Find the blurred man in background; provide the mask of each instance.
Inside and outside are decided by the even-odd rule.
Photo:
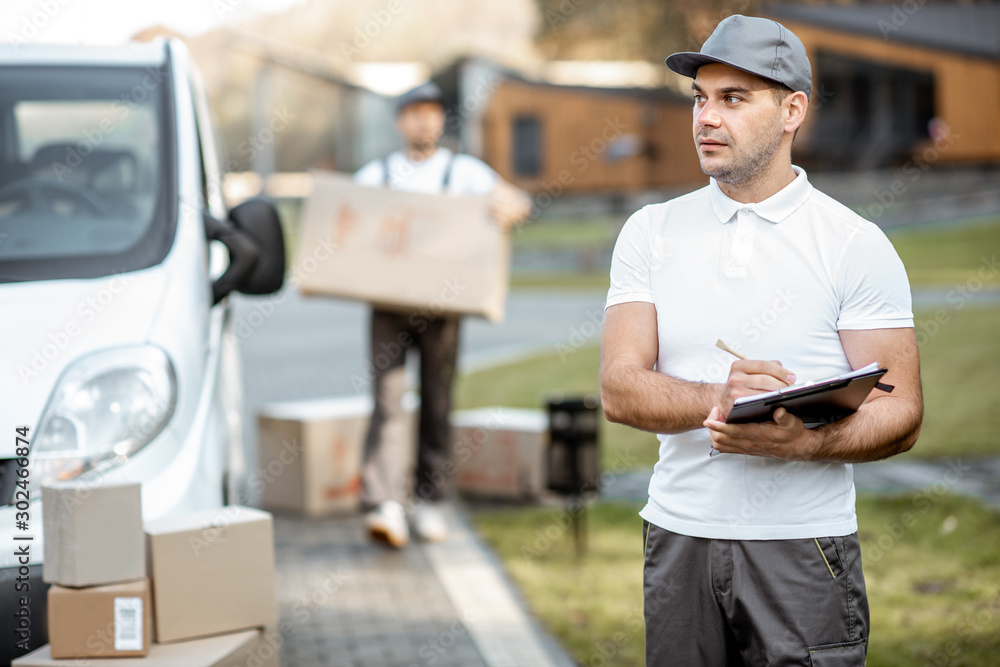
[[[372,538],[400,548],[410,540],[406,505],[411,492],[416,496],[410,513],[417,536],[430,542],[447,539],[447,528],[438,504],[445,493],[443,470],[451,452],[449,417],[459,338],[459,317],[372,308],[370,352],[376,372],[373,385],[375,405],[365,444],[362,473],[362,506],[369,510],[364,520]],[[442,91],[431,82],[405,93],[397,103],[396,128],[403,139],[405,148],[364,165],[354,176],[358,184],[431,194],[488,195],[491,215],[505,230],[525,218],[530,211],[530,202],[524,194],[501,181],[496,172],[475,157],[455,153],[438,145],[446,125]],[[409,488],[412,443],[408,438],[407,416],[401,402],[406,388],[405,365],[407,351],[413,349],[420,351],[420,407],[414,488]],[[391,359],[389,364],[374,364],[378,353]]]

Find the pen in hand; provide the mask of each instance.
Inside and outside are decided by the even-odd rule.
[[[718,339],[715,346],[731,354],[741,360],[746,360],[745,356],[727,344],[722,340]]]
[[[722,339],[718,339],[715,346],[731,354],[741,360],[745,360],[746,357],[727,344]],[[720,453],[720,452],[712,447],[709,456],[712,457]]]
[[[717,339],[716,346],[741,360],[746,360],[746,356],[736,350],[730,346],[721,339]],[[710,457],[720,453],[717,449],[712,448],[710,451]],[[793,374],[789,374],[788,383],[793,382],[795,378]]]

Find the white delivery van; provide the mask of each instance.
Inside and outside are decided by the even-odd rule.
[[[229,327],[228,292],[269,293],[280,288],[284,271],[284,248],[277,214],[272,204],[259,198],[225,211],[216,151],[203,92],[185,47],[175,40],[114,47],[26,45],[0,53],[0,635],[0,665],[23,652],[14,646],[37,646],[47,641],[40,488],[48,480],[72,480],[96,485],[124,480],[141,482],[144,519],[222,505],[241,474],[239,358]],[[28,643],[16,631],[30,615]]]

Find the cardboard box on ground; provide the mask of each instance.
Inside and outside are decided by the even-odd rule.
[[[346,397],[341,398],[275,403],[262,406],[258,413],[259,465],[255,484],[260,489],[260,505],[269,510],[301,513],[313,517],[357,511],[359,507],[360,475],[364,441],[372,408],[371,397]],[[445,484],[453,483],[460,492],[471,496],[535,502],[545,494],[548,436],[548,418],[545,411],[500,407],[452,412],[453,459],[443,472]],[[409,428],[405,436],[412,444],[409,453],[415,457],[418,398],[409,393],[403,403],[410,412]]]
[[[258,470],[250,488],[259,490],[261,507],[271,510],[303,513],[309,517],[356,511],[359,507],[360,477],[364,443],[374,403],[370,396],[359,396],[266,404],[258,410]],[[404,396],[404,405],[410,416],[405,437],[414,442],[418,399],[411,393]]]
[[[451,419],[453,438],[453,459],[455,484],[460,492],[473,496],[526,501],[539,500],[546,491],[548,431],[548,417],[545,411],[502,407],[485,408],[452,412]]]
[[[305,204],[299,230],[299,241],[291,277],[304,294],[318,294],[366,301],[380,306],[428,315],[445,313],[478,315],[494,321],[502,320],[507,296],[510,252],[508,234],[490,218],[485,197],[422,194],[355,185],[345,174],[313,171],[313,189]]]
[[[146,657],[134,658],[125,657],[103,658],[88,658],[84,664],[88,667],[280,667],[279,654],[280,639],[273,630],[266,632],[259,629],[254,629],[169,644],[152,644]],[[59,667],[78,663],[53,658],[48,644],[13,661],[12,667]]]

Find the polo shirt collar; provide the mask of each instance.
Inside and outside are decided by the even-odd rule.
[[[793,170],[796,174],[795,179],[781,190],[762,202],[754,204],[745,204],[733,200],[723,193],[716,180],[711,177],[709,188],[712,207],[719,220],[724,224],[732,220],[737,211],[743,208],[748,208],[752,210],[760,217],[774,223],[778,223],[785,219],[807,201],[812,192],[813,188],[809,182],[805,171],[799,167],[793,165]]]

